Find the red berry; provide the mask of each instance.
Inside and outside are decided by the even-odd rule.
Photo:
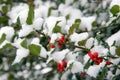
[[[98,60],[97,61],[101,63],[103,60],[102,58],[98,58]]]
[[[62,64],[60,63],[62,62],[58,62],[57,65],[57,69],[61,72],[65,71],[64,70],[64,68]]]
[[[62,48],[62,45],[64,44],[58,43],[58,47],[61,48]]]
[[[50,48],[55,48],[54,44],[50,44]]]
[[[67,62],[64,60],[63,59],[62,63],[65,68],[67,66]]]
[[[99,65],[103,60],[103,59],[98,57],[98,52],[94,52],[94,54],[93,54],[90,52],[88,52],[88,55],[90,58],[91,59],[96,62],[94,63],[97,65]]]
[[[65,71],[64,70],[64,66],[65,68],[66,62],[64,61],[60,62],[58,62],[57,65],[57,69],[61,72]]]
[[[83,77],[85,77],[86,73],[85,72],[81,72],[80,76]]]
[[[50,43],[50,39],[48,39],[49,44]]]
[[[98,57],[98,52],[94,52],[93,56],[94,54],[94,57]]]
[[[62,38],[59,38],[58,42],[62,44],[65,43],[65,37],[63,36],[60,37]]]
[[[107,60],[106,63],[106,65],[111,65],[113,63],[111,61]]]
[[[88,52],[88,57],[89,55],[90,59],[93,59],[93,54],[90,52]]]
[[[97,61],[96,62],[95,60],[95,64],[98,65],[101,63]]]

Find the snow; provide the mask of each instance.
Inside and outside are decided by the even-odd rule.
[[[5,40],[0,44],[0,49],[1,49],[7,44],[11,44],[9,41]]]
[[[34,20],[33,24],[33,28],[36,30],[41,30],[44,20],[42,18],[38,18]]]
[[[115,40],[116,42],[120,41],[120,31],[117,32],[109,37],[106,41],[107,42],[109,46],[113,46],[112,45],[114,42]]]
[[[81,62],[76,61],[74,62],[73,63],[73,67],[72,65],[71,72],[73,73],[82,72],[83,70],[83,64],[82,66]]]
[[[58,9],[63,16],[65,16],[69,15],[70,17],[70,19],[74,19],[81,18],[82,14],[80,10],[71,6],[63,5],[65,4],[60,4]],[[73,12],[74,12],[74,13],[73,14]]]
[[[113,75],[111,71],[108,71],[108,74],[106,78],[109,80],[112,80],[113,76],[114,78],[114,73]]]
[[[38,70],[41,69],[41,65],[40,64],[36,64],[38,65],[35,65],[34,69]]]
[[[30,34],[33,30],[33,29],[32,25],[23,24],[22,27],[22,28],[19,32],[19,34],[18,32],[19,37],[24,37]]]
[[[28,9],[28,5],[23,3],[21,3],[13,7],[12,8],[7,14],[10,18],[11,20],[8,22],[11,24],[16,22],[18,16],[20,15],[21,18],[25,19],[27,16],[26,9]],[[22,23],[24,22],[23,20]]]
[[[118,65],[119,61],[120,63],[120,58],[116,58],[118,59],[111,59],[111,61],[114,65]]]
[[[15,40],[14,41],[12,44],[14,47],[19,48],[23,48],[21,45],[21,43],[24,39],[19,38]]]
[[[94,52],[98,52],[99,56],[104,56],[108,54],[108,49],[104,48],[103,46],[99,45],[97,47],[97,45],[93,47],[90,51],[94,53]]]
[[[110,53],[113,55],[117,54],[116,53],[116,48],[117,47],[114,46],[110,47]]]
[[[19,48],[21,49],[17,49],[16,54],[16,56],[12,64],[13,65],[20,62],[23,58],[28,56],[29,54],[29,50],[24,48]]]
[[[53,59],[57,62],[60,61],[61,61],[65,58],[66,54],[70,51],[67,49],[65,49],[61,51],[57,51],[52,54]]]
[[[96,78],[99,72],[100,68],[99,66],[95,65],[91,66],[88,68],[87,74],[95,78]]]
[[[51,43],[55,43],[55,40],[62,36],[60,33],[53,33],[51,36],[50,44]]]
[[[14,35],[15,33],[14,29],[12,28],[14,27],[8,26],[4,26],[6,27],[2,27],[0,30],[0,39],[4,33],[6,36],[6,40],[10,41]]]
[[[79,55],[78,54],[71,52],[67,53],[67,54],[65,58],[66,61],[75,60],[77,59],[75,58]]]
[[[57,22],[57,18],[55,17],[51,17],[53,16],[49,17],[45,20],[44,27],[46,31],[46,32],[48,35],[52,35],[52,31],[55,26],[56,22]]]
[[[71,5],[69,4],[73,3],[74,0],[65,0],[65,4],[67,5]]]
[[[40,40],[38,39],[40,38],[35,37],[37,38],[33,38],[31,42],[31,44],[34,44],[39,45]]]
[[[40,56],[44,58],[48,57],[47,56],[47,52],[45,48],[41,45],[41,49]]]
[[[94,38],[90,37],[92,38],[89,38],[86,42],[85,47],[89,49],[93,46],[94,40]]]
[[[110,3],[110,8],[115,5],[119,5],[120,7],[120,0],[112,0],[111,5]]]
[[[9,74],[7,73],[0,75],[0,80],[7,80],[9,76]]]
[[[43,74],[45,74],[53,70],[52,69],[51,67],[47,67],[41,70],[42,75]]]
[[[93,33],[91,32],[92,28],[92,23],[97,20],[98,24],[105,25],[109,25],[112,21],[116,19],[116,17],[112,17],[106,24],[107,19],[106,16],[108,13],[99,11],[101,13],[97,15],[93,14],[86,14],[87,10],[82,10],[78,9],[83,7],[88,8],[88,12],[89,11],[98,11],[96,10],[102,7],[104,10],[111,1],[111,3],[109,7],[109,9],[114,5],[119,5],[120,7],[120,0],[103,0],[98,7],[94,7],[98,5],[93,3],[88,4],[86,0],[74,1],[76,0],[65,0],[65,3],[61,3],[59,6],[55,4],[55,2],[48,1],[44,2],[41,1],[43,0],[35,0],[34,15],[33,24],[31,25],[27,25],[26,21],[28,14],[29,8],[28,4],[22,3],[18,4],[16,3],[12,5],[16,5],[11,8],[11,9],[7,14],[8,17],[10,17],[9,21],[9,25],[13,25],[12,24],[17,22],[18,17],[19,17],[21,24],[22,28],[20,30],[16,31],[15,32],[14,27],[10,26],[5,26],[0,28],[0,39],[4,33],[6,36],[6,40],[5,40],[1,43],[0,44],[0,49],[4,47],[7,44],[12,44],[16,49],[16,56],[14,62],[13,60],[13,64],[19,63],[22,59],[26,57],[30,54],[29,50],[21,46],[21,42],[26,39],[28,44],[27,45],[28,47],[31,43],[37,45],[41,47],[41,50],[39,54],[40,57],[43,58],[48,59],[44,62],[40,64],[33,63],[34,67],[34,69],[38,70],[42,70],[37,72],[44,74],[48,73],[54,69],[50,67],[46,67],[50,64],[48,64],[52,59],[56,62],[63,61],[61,60],[66,60],[68,66],[64,69],[66,70],[72,64],[71,68],[67,70],[68,72],[68,73],[66,71],[63,77],[62,75],[62,79],[66,79],[68,74],[69,73],[72,72],[73,74],[75,73],[79,73],[85,71],[87,72],[87,74],[95,78],[96,78],[99,72],[105,65],[105,60],[103,60],[103,62],[98,65],[92,65],[87,69],[83,70],[84,66],[90,58],[87,53],[86,51],[86,54],[79,54],[82,53],[82,49],[75,48],[74,50],[70,51],[68,45],[65,46],[65,49],[58,49],[57,44],[59,42],[54,42],[57,40],[64,34],[66,38],[69,33],[70,28],[74,23],[76,19],[80,19],[81,21],[80,25],[79,26],[80,32],[74,32],[74,33],[70,35],[69,40],[67,37],[65,45],[66,43],[67,45],[67,41],[73,42],[74,45],[78,46],[78,42],[80,41],[87,40],[84,46],[81,47],[89,49],[93,53],[98,51],[99,57],[108,55],[109,50],[102,45],[104,44],[99,44],[97,39],[92,37],[90,37]],[[38,34],[36,38],[36,35],[29,38],[25,37],[27,36],[33,32],[37,31],[35,30],[42,31],[45,35],[50,37],[50,43],[54,43],[56,47],[53,49],[48,50],[40,44],[40,39],[43,35],[42,36]],[[116,51],[116,46],[120,46],[120,29],[119,31],[109,37],[106,41],[110,47],[110,52],[113,56],[118,57],[116,54],[115,49]],[[57,21],[61,21],[57,24],[62,29],[61,33],[54,33],[52,32],[54,27],[55,27]],[[117,65],[120,61],[120,59],[110,59],[112,58],[108,59],[114,64],[111,65]],[[108,71],[108,74],[107,79],[112,79],[113,75],[111,71]],[[55,8],[51,10],[51,14],[52,15],[48,16],[48,11],[51,7]],[[20,76],[24,73],[25,75],[28,71],[26,70],[17,74],[21,75]],[[19,35],[14,38],[13,42],[11,41],[14,35]],[[117,69],[117,71],[116,75],[120,74],[120,70]],[[113,46],[114,41],[116,41],[116,42],[115,46]],[[66,19],[66,16],[69,16],[69,19]],[[0,5],[0,9],[1,11],[1,7],[4,5]],[[95,19],[99,16],[101,18],[97,19]],[[55,70],[54,72],[55,74],[57,72]],[[58,75],[56,74],[56,75],[58,79]],[[57,80],[56,78],[53,80]],[[27,76],[29,75],[28,73]]]
[[[87,53],[84,57],[84,64],[86,64],[90,58]]]
[[[91,31],[92,27],[92,22],[95,21],[96,17],[95,16],[91,16],[89,17],[83,17],[81,18],[81,22],[79,28],[84,31],[85,31],[88,30],[86,31]]]
[[[87,32],[81,33],[79,34],[74,32],[70,37],[70,40],[73,42],[79,43],[78,42],[86,39],[90,36],[89,35]]]

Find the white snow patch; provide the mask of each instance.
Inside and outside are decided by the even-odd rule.
[[[12,64],[13,65],[20,62],[23,58],[28,56],[29,54],[29,50],[24,48],[19,48],[21,49],[17,49],[16,55],[15,59]]]
[[[53,59],[57,62],[60,61],[61,61],[65,58],[66,54],[70,51],[67,49],[63,50],[58,52],[59,51],[57,51],[52,54]]]
[[[6,36],[6,40],[10,41],[12,38],[15,32],[13,28],[14,27],[7,26],[3,27],[0,29],[0,39],[4,33]]]

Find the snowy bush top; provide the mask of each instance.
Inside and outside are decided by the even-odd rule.
[[[14,48],[16,52],[16,56],[11,66],[15,65],[16,63],[20,63],[21,60],[30,56],[35,56],[39,57],[44,60],[46,61],[44,63],[46,66],[47,67],[41,70],[41,74],[46,74],[52,71],[54,72],[52,73],[60,73],[59,75],[57,74],[54,76],[54,80],[67,80],[67,76],[66,75],[72,74],[72,80],[75,79],[83,79],[81,78],[87,79],[90,75],[90,77],[102,80],[106,79],[111,80],[115,78],[116,80],[116,76],[120,75],[120,57],[119,59],[120,53],[120,26],[119,22],[120,18],[120,0],[96,0],[98,1],[93,0],[89,1],[85,0],[64,0],[63,3],[58,3],[54,1],[53,2],[48,0],[49,1],[36,0],[34,1],[30,0],[26,1],[28,2],[22,3],[23,2],[17,3],[18,2],[13,3],[11,7],[9,7],[9,5],[2,4],[4,5],[0,5],[1,15],[6,19],[7,17],[7,26],[6,24],[2,24],[0,26],[0,50],[2,50],[8,48]],[[116,32],[111,32],[114,27],[118,29],[117,30]],[[38,69],[40,65],[35,65]],[[8,12],[3,8],[7,8]],[[47,65],[52,64],[51,66],[47,66]],[[114,72],[113,74],[113,70],[117,70]],[[1,24],[2,22],[2,20],[0,20]],[[52,66],[54,65],[55,67]]]

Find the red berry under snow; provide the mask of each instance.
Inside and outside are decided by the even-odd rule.
[[[112,63],[112,61],[111,63],[108,59],[106,62],[106,65],[111,65]]]
[[[63,36],[60,37],[62,38],[59,38],[58,42],[62,44],[65,43],[65,37]]]
[[[98,56],[98,52],[93,52],[95,53],[89,52],[88,51],[88,56],[89,56],[91,60],[95,61],[95,64],[98,65],[103,61],[103,59],[99,57]]]
[[[50,48],[55,48],[54,44],[50,44]]]
[[[65,67],[66,67],[67,63],[67,62],[63,60],[61,63],[61,61],[57,63],[57,69],[61,72],[63,72]]]
[[[81,72],[80,76],[83,77],[85,77],[86,73],[85,72]]]

